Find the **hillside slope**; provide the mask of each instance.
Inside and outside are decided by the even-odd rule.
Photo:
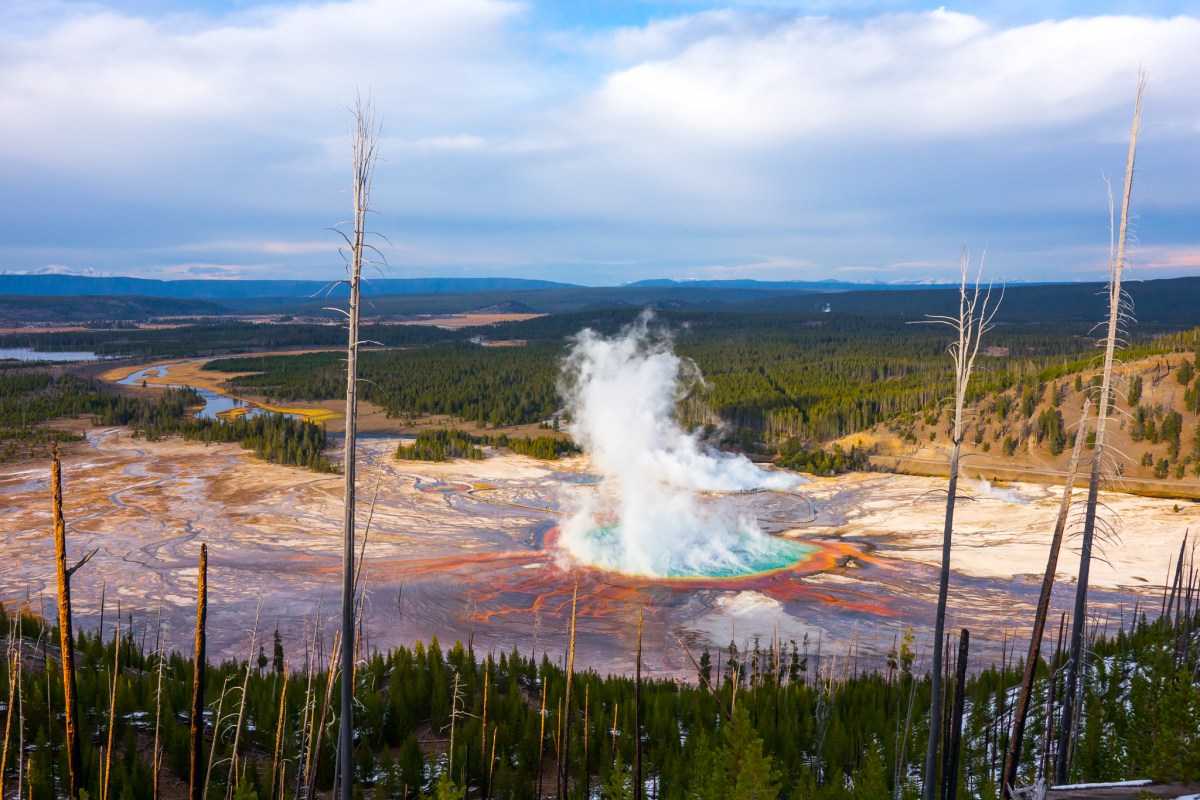
[[[1153,482],[1180,486],[1180,494],[1191,496],[1200,491],[1200,385],[1196,352],[1179,352],[1142,357],[1117,366],[1114,379],[1115,403],[1108,430],[1114,484]],[[990,477],[999,469],[1064,472],[1068,467],[1085,395],[1097,396],[1101,370],[1095,367],[1029,382],[1010,390],[986,396],[971,405],[964,442],[964,475]],[[905,459],[902,471],[920,471],[948,460],[952,408],[944,407],[938,411],[904,415],[866,431],[839,439],[840,446],[864,448],[885,459]],[[1090,413],[1094,425],[1095,405]]]

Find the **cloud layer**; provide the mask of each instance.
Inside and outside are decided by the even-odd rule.
[[[889,279],[951,273],[963,243],[988,244],[993,266],[1009,278],[1084,278],[1101,274],[1108,235],[1102,170],[1120,176],[1133,89],[1140,67],[1151,75],[1136,200],[1147,277],[1200,272],[1200,173],[1194,155],[1200,132],[1200,17],[1100,16],[1011,23],[948,10],[866,14],[852,20],[737,7],[680,13],[632,26],[545,27],[537,7],[494,0],[442,0],[430,4],[353,0],[263,6],[235,12],[137,16],[100,5],[15,3],[0,15],[0,167],[9,178],[0,194],[0,269],[29,269],[53,262],[137,274],[181,274],[193,267],[250,275],[334,275],[339,265],[334,241],[321,232],[345,216],[348,151],[345,108],[359,91],[373,95],[386,130],[375,200],[396,275],[505,274],[604,282],[653,276]]]

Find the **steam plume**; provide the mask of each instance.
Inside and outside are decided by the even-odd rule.
[[[695,365],[674,355],[669,335],[652,329],[652,317],[647,313],[610,339],[586,329],[574,337],[574,345],[565,362],[560,387],[572,420],[567,430],[590,457],[601,479],[597,493],[581,498],[578,510],[563,526],[562,546],[575,561],[633,574],[664,576],[726,575],[760,571],[797,561],[808,550],[807,546],[765,535],[751,516],[729,518],[697,502],[696,492],[704,490],[787,489],[802,481],[792,474],[764,472],[744,457],[722,453],[702,444],[696,434],[684,431],[674,419],[675,405],[690,384],[700,380]]]

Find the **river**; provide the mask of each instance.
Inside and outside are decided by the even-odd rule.
[[[275,413],[252,402],[220,393],[210,389],[180,384],[168,384],[172,388],[189,388],[196,392],[204,402],[204,406],[195,413],[194,417],[217,419],[221,414],[238,409],[247,409],[240,415],[248,417],[260,414]],[[198,358],[166,364],[150,366],[137,371],[117,383],[126,386],[139,386],[149,379],[155,380],[157,385],[162,385],[161,380],[169,375],[169,369],[183,364],[204,363],[214,359],[208,358]],[[284,416],[291,418],[301,417],[301,414],[285,413]]]

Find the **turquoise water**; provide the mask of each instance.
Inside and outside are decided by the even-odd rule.
[[[710,557],[701,556],[688,552],[680,553],[678,558],[669,558],[657,571],[661,577],[680,579],[713,578],[737,578],[786,568],[804,560],[819,548],[813,545],[763,534],[755,536],[732,534],[721,538],[723,551]],[[583,535],[586,548],[595,556],[593,564],[620,572],[627,561],[619,534],[619,526],[615,524],[591,529]],[[697,561],[708,562],[702,566],[695,566]]]

